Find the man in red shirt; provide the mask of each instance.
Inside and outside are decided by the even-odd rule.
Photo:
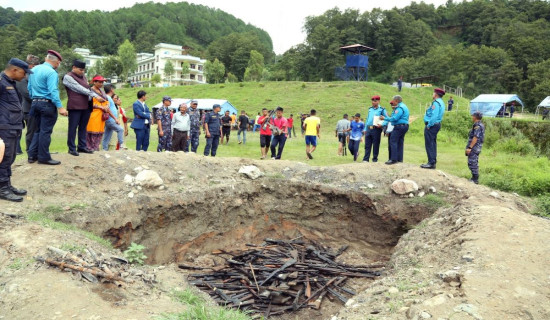
[[[293,118],[293,114],[290,114],[289,118],[287,118],[288,128],[288,137],[289,139],[292,138],[292,133],[294,130],[294,135],[296,138],[296,135],[293,124],[294,119]]]
[[[265,159],[266,155],[267,157],[267,152],[270,146],[272,133],[269,124],[269,120],[268,111],[265,107],[262,110],[262,116],[258,119],[258,123],[260,126],[260,135],[261,155],[262,153],[261,159]]]
[[[273,140],[271,146],[271,155],[272,159],[276,160],[280,160],[282,155],[286,140],[286,133],[288,129],[288,124],[287,119],[283,117],[283,107],[276,107],[276,118],[272,119],[271,123],[273,126]],[[275,152],[278,145],[277,154]]]

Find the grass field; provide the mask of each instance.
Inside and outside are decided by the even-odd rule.
[[[227,99],[239,110],[245,110],[250,115],[255,115],[263,107],[272,108],[279,106],[285,107],[285,116],[308,112],[312,108],[316,109],[322,120],[322,132],[318,148],[309,164],[313,165],[325,166],[352,162],[352,156],[337,157],[337,149],[338,143],[334,133],[335,124],[341,117],[343,113],[354,114],[358,112],[365,116],[370,104],[370,97],[376,94],[382,97],[381,105],[390,110],[388,102],[397,92],[396,88],[382,84],[367,82],[341,82],[319,83],[285,82],[269,82],[265,83],[244,83],[185,86],[165,88],[143,88],[149,93],[147,102],[150,107],[158,103],[165,94],[177,98],[206,98]],[[550,160],[546,157],[505,152],[495,149],[485,148],[480,158],[481,175],[480,182],[496,188],[533,196],[544,192],[546,185],[550,183]],[[464,150],[466,142],[464,138],[447,129],[445,123],[452,123],[454,119],[465,118],[469,101],[455,96],[455,108],[451,113],[446,113],[443,128],[438,137],[438,169],[462,177],[470,177]],[[411,127],[405,139],[405,162],[418,165],[427,161],[424,145],[422,116],[426,106],[431,102],[432,88],[422,88],[414,89],[404,88],[401,94],[411,113]],[[247,132],[247,144],[238,145],[236,131],[232,131],[229,145],[220,145],[218,152],[219,157],[242,157],[260,159],[259,133]],[[294,124],[299,138],[288,139],[283,155],[284,160],[306,161],[305,144],[299,130],[299,119]],[[60,118],[54,131],[51,151],[67,152],[66,142],[67,118]],[[122,99],[125,109],[130,112],[138,88],[116,90]],[[381,146],[380,161],[387,161],[387,139],[383,138]],[[151,143],[149,151],[156,151],[157,140],[156,125],[151,132]],[[135,148],[135,137],[131,129],[126,144],[131,148]],[[532,188],[515,190],[515,185],[532,184]],[[205,143],[202,135],[198,152],[203,153]],[[365,170],[366,166],[358,166],[358,170]],[[469,123],[460,124],[469,127]]]

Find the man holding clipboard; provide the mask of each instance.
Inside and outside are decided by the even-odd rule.
[[[371,98],[372,104],[368,111],[368,115],[365,126],[365,152],[363,162],[369,162],[372,147],[373,156],[371,161],[376,162],[378,161],[379,148],[383,129],[382,126],[383,121],[380,118],[380,116],[388,117],[386,110],[380,106],[380,95],[376,95]]]

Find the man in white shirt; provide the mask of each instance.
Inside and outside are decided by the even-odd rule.
[[[188,152],[188,149],[186,147],[188,138],[188,134],[190,129],[190,118],[188,113],[187,115],[187,105],[183,102],[179,107],[179,113],[175,113],[172,119],[172,151],[176,152],[181,151]]]

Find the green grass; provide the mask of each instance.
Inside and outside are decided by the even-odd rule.
[[[315,166],[337,165],[352,162],[352,156],[337,157],[338,142],[334,134],[334,126],[343,113],[353,114],[358,112],[365,116],[370,104],[370,96],[377,94],[382,96],[381,105],[389,110],[388,101],[397,93],[395,88],[388,85],[370,82],[341,82],[319,83],[285,82],[265,82],[263,87],[256,83],[230,83],[221,85],[200,85],[163,88],[144,88],[148,93],[147,105],[152,106],[158,103],[164,94],[177,98],[212,98],[227,99],[239,110],[246,110],[252,117],[264,107],[273,108],[279,105],[285,108],[285,116],[308,112],[312,108],[316,109],[322,120],[322,130],[318,148],[313,155],[314,159],[307,162]],[[505,191],[517,192],[523,195],[534,196],[546,193],[550,188],[550,160],[521,148],[519,154],[514,146],[517,142],[505,140],[507,133],[488,129],[486,134],[494,145],[484,148],[480,158],[480,183]],[[455,96],[455,107],[452,112],[446,113],[443,128],[438,137],[438,169],[457,176],[469,178],[470,174],[464,152],[466,141],[463,134],[469,130],[468,108],[469,100]],[[405,139],[405,163],[417,165],[426,162],[427,158],[424,147],[422,116],[426,105],[431,102],[432,88],[404,88],[401,94],[410,111],[413,120]],[[238,157],[260,159],[259,133],[247,132],[247,144],[237,145],[236,131],[232,131],[229,145],[219,145],[218,157]],[[305,145],[299,130],[300,121],[296,119],[295,126],[299,139],[288,139],[282,159],[306,162]],[[51,150],[63,153],[67,152],[66,141],[67,119],[61,116],[53,132]],[[138,88],[116,90],[123,100],[123,105],[131,116],[131,105],[135,101]],[[153,126],[149,151],[156,151],[158,137],[155,125]],[[387,158],[387,138],[382,138],[380,160],[384,162]],[[135,137],[132,129],[126,141],[129,148],[135,148]],[[205,144],[204,135],[200,139],[199,153],[203,152]],[[492,121],[510,122],[510,119],[493,119]],[[368,165],[358,164],[362,168],[368,169]],[[363,153],[361,145],[360,158]]]
[[[416,205],[420,205],[427,208],[431,211],[434,212],[438,209],[442,207],[448,206],[448,203],[443,199],[441,195],[437,194],[428,194],[423,197],[418,197],[412,198],[407,200],[408,203]]]
[[[31,264],[35,260],[32,258],[16,258],[12,263],[7,266],[9,270],[15,270],[13,271],[19,270],[25,268]]]
[[[33,212],[28,215],[27,218],[30,221],[36,222],[45,227],[50,228],[56,230],[67,231],[71,231],[79,233],[83,235],[87,238],[98,243],[107,248],[112,248],[112,244],[107,240],[100,237],[90,232],[65,223],[59,222],[52,219],[45,214],[37,212]]]

